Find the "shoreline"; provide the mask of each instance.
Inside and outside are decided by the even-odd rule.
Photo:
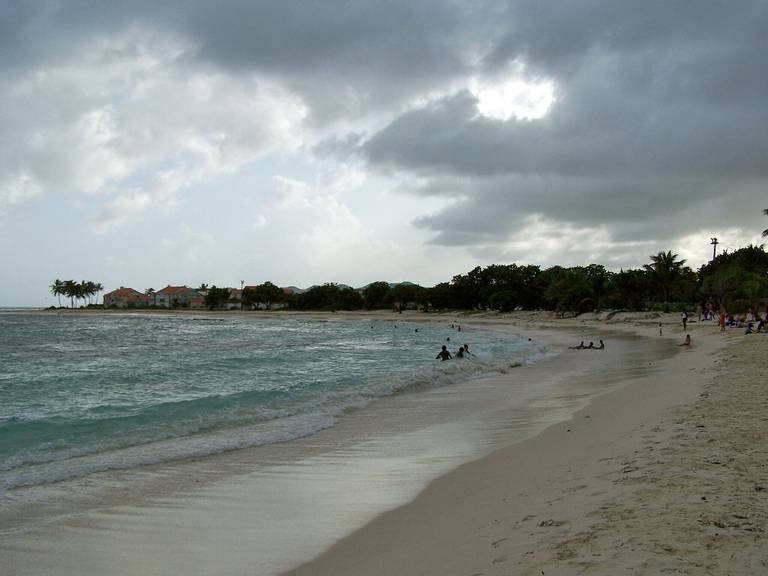
[[[414,501],[385,514],[327,550],[323,555],[282,576],[419,574],[424,576],[448,574],[529,574],[566,575],[581,573],[613,575],[628,571],[639,574],[678,573],[756,574],[768,569],[768,553],[763,542],[768,525],[768,457],[764,445],[766,396],[761,389],[768,375],[758,354],[764,353],[768,340],[731,333],[722,336],[712,325],[688,327],[694,335],[694,348],[681,350],[662,374],[644,377],[595,398],[570,419],[551,426],[534,437],[464,465],[431,483]],[[656,323],[623,328],[650,336],[657,328]]]
[[[626,323],[597,324],[593,320],[585,321],[582,320],[570,321],[542,319],[540,315],[530,315],[526,314],[524,318],[516,318],[517,322],[509,318],[495,318],[481,319],[480,323],[497,324],[495,323],[503,324],[508,327],[511,331],[517,330],[526,332],[542,328],[551,335],[560,334],[560,338],[566,338],[570,339],[586,332],[594,335],[596,330],[617,330],[629,333],[636,333],[638,330],[647,332],[655,330],[655,319],[652,327],[645,326],[641,328],[633,324],[637,323],[633,321]],[[473,468],[481,460],[469,464],[463,465],[457,470],[453,472],[449,472],[447,476],[442,476],[433,482],[421,496],[417,496],[418,490],[414,493],[405,497],[406,502],[416,496],[416,498],[411,504],[407,504],[404,508],[399,508],[392,512],[387,512],[382,516],[375,517],[369,525],[347,537],[350,539],[360,538],[360,534],[369,533],[366,539],[381,540],[378,536],[370,537],[370,532],[381,520],[381,518],[386,518],[393,514],[397,515],[407,508],[417,505],[424,495],[429,493],[433,486],[443,482],[445,478],[449,478],[459,473],[467,467]],[[211,479],[204,476],[210,475],[210,470],[211,466],[215,468],[217,463],[223,463],[227,466],[232,466],[231,459],[226,455],[222,455],[218,457],[209,457],[200,461],[193,460],[185,464],[184,467],[171,466],[170,468],[186,468],[191,474],[195,482],[202,480],[204,482]],[[318,570],[318,563],[322,566],[327,560],[329,556],[337,558],[333,561],[334,568],[327,573],[344,573],[342,565],[337,562],[351,562],[352,566],[357,566],[356,561],[345,552],[338,553],[339,549],[343,549],[344,545],[347,540],[340,540],[331,550],[330,554],[326,554],[303,569],[308,571],[304,573],[326,573]],[[158,520],[158,513],[163,518],[163,508],[150,503],[148,508],[140,506],[130,505],[131,514],[135,516],[137,514],[146,520],[151,519]],[[392,555],[400,557],[402,551],[385,550],[381,550],[375,553],[368,552],[368,554],[373,554],[372,558],[376,558],[382,564],[385,569],[383,573],[393,573],[386,571],[393,569],[390,561]],[[237,566],[246,566],[248,562],[247,554],[246,557],[236,558],[223,562],[221,573],[227,573],[231,571],[237,572]],[[161,502],[166,499],[170,499],[176,501],[175,506],[187,506],[188,510],[185,514],[191,513],[192,509],[198,506],[197,500],[185,500],[180,502],[170,493],[165,493],[160,489],[160,493]],[[256,485],[246,480],[243,484],[238,484],[234,487],[236,492],[246,499],[249,493],[254,489]],[[526,439],[521,443],[513,444],[512,448],[518,447],[532,442],[536,443],[536,438],[549,434],[550,427],[533,438]],[[272,453],[274,458],[279,460],[280,446],[277,445],[266,451],[259,449],[261,448],[253,449],[262,453]],[[322,433],[313,437],[307,444],[322,444],[327,436]],[[244,468],[248,469],[247,458],[245,458],[246,462],[243,466],[234,466],[233,473],[238,474],[242,474]],[[434,320],[447,321],[451,321],[449,318],[455,319],[457,315],[452,314],[436,318]],[[219,488],[214,490],[215,494],[212,499],[209,494],[209,500],[214,501],[221,496],[221,485]],[[392,319],[400,321],[405,321],[404,315],[396,314],[390,314],[395,318],[385,318],[388,320]],[[174,564],[168,564],[168,571],[163,571],[160,566],[156,566],[158,573],[170,573],[174,571],[169,568]],[[462,318],[462,322],[467,322],[468,325],[478,320],[477,316],[472,318]],[[414,313],[417,317],[412,320],[425,321],[424,316],[432,316],[419,313]],[[191,485],[186,488],[181,487],[183,491],[189,491],[193,494],[195,493],[194,486]],[[421,573],[423,572],[408,571],[407,567],[403,566],[401,568],[404,574],[413,573]],[[397,496],[394,501],[390,500],[391,504],[386,504],[384,508],[391,508],[398,503],[396,502]],[[433,509],[427,508],[427,516],[430,517],[435,513]],[[119,524],[111,523],[107,522],[107,526],[111,526],[119,529]],[[353,319],[362,319],[363,316],[355,314]],[[342,533],[333,539],[337,540],[346,534]],[[400,520],[396,520],[395,524],[402,524],[402,516]],[[91,525],[82,518],[80,522],[85,522],[85,526]],[[150,499],[158,497],[154,494],[149,494]],[[316,556],[322,550],[318,550],[311,556]],[[582,356],[574,356],[577,358],[586,358],[587,354]],[[432,573],[425,568],[424,574]],[[671,345],[671,341],[664,339],[667,344]],[[211,536],[222,537],[212,532]],[[353,570],[348,573],[363,573]],[[486,482],[480,478],[480,485]],[[207,469],[202,464],[207,461]],[[370,547],[370,542],[367,541],[366,547]],[[294,573],[299,574],[304,572],[300,570]],[[448,469],[453,469],[457,465],[453,465]],[[473,478],[473,482],[477,482],[478,478]],[[382,485],[382,489],[386,491],[386,486]],[[503,567],[503,562],[496,563]],[[162,467],[158,467],[162,470],[160,476],[163,476]],[[507,450],[512,449],[508,447],[501,450]],[[470,493],[471,488],[464,491]],[[124,559],[128,561],[132,559],[129,557]],[[130,571],[125,571],[125,573],[135,573]],[[364,418],[357,418],[363,422]],[[366,314],[365,317],[370,317],[370,314]],[[560,522],[560,520],[552,520],[555,522]],[[79,571],[73,569],[72,573]],[[213,484],[217,481],[214,477]],[[407,523],[412,524],[410,519]],[[640,324],[647,323],[647,320]],[[412,397],[417,398],[418,394]],[[245,455],[242,452],[238,455]],[[493,455],[486,458],[493,458]],[[686,349],[686,353],[691,352]],[[80,537],[83,533],[78,533]],[[563,426],[564,424],[554,426]],[[178,517],[175,521],[179,521]],[[401,447],[406,444],[401,444]],[[190,527],[188,524],[186,528]],[[242,525],[241,528],[245,529]]]

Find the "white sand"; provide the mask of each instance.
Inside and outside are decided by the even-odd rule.
[[[384,515],[329,550],[325,555],[289,574],[294,575],[378,575],[639,574],[768,574],[768,547],[764,541],[768,509],[768,453],[765,437],[768,420],[768,372],[765,367],[768,335],[743,336],[734,332],[722,335],[711,325],[692,325],[693,343],[656,375],[629,383],[625,388],[596,399],[570,421],[556,425],[531,440],[506,448],[434,481],[414,502]],[[659,333],[655,319],[622,327],[650,335]],[[674,318],[666,317],[665,332],[684,337]]]

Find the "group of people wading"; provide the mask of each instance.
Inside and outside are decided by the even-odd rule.
[[[469,350],[468,344],[464,344],[462,347],[461,345],[455,354],[455,358],[463,358],[469,356],[475,356]],[[446,345],[442,345],[441,351],[437,354],[436,359],[440,359],[443,361],[453,359],[454,356],[448,350]]]

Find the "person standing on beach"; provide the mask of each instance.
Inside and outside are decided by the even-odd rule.
[[[721,305],[720,309],[719,318],[720,331],[723,332],[725,331],[726,316],[726,312],[724,306]]]
[[[452,357],[452,356],[445,345],[442,345],[442,349],[441,350],[436,357],[436,359],[442,359],[440,360],[445,361],[453,358]]]
[[[682,323],[684,331],[686,331],[688,318],[687,312],[683,311],[681,315]]]

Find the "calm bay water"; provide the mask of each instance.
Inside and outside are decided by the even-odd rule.
[[[41,315],[0,313],[0,481],[5,488],[41,484],[107,469],[122,468],[290,440],[332,426],[345,411],[365,406],[374,399],[404,390],[447,385],[506,369],[511,363],[535,361],[544,351],[541,346],[489,328],[458,333],[444,324],[373,321],[319,321],[285,318],[102,315]],[[439,362],[433,358],[449,336],[452,353],[465,341],[478,356],[463,361]]]

